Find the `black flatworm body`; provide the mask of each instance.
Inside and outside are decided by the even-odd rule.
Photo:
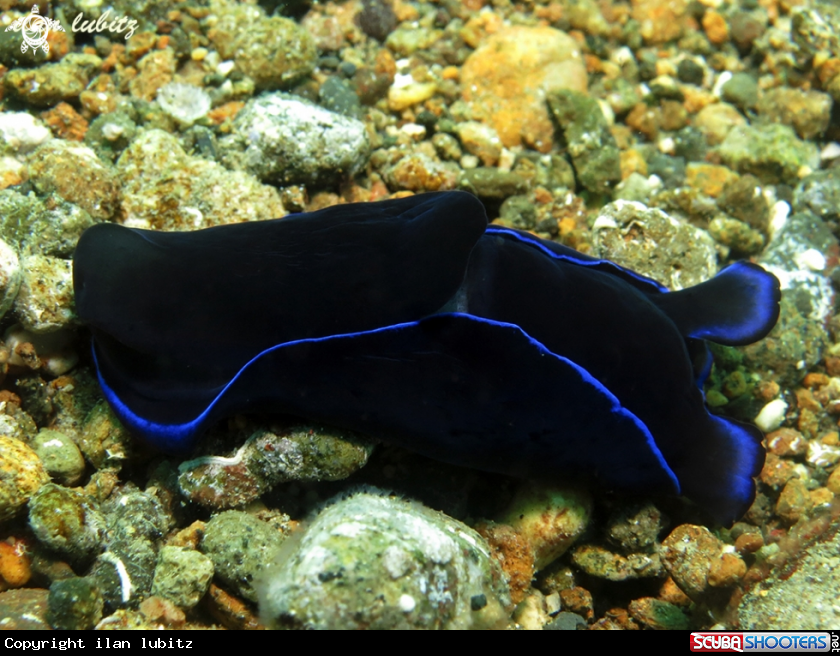
[[[779,281],[756,265],[737,262],[706,283],[674,293],[642,275],[523,232],[489,225],[481,203],[465,193],[446,192],[367,204],[343,205],[277,220],[218,227],[189,233],[162,233],[100,223],[83,234],[75,254],[74,281],[78,314],[92,328],[94,357],[104,394],[121,420],[137,435],[164,451],[186,451],[209,424],[240,410],[281,412],[357,430],[444,461],[512,475],[553,480],[582,476],[610,487],[686,495],[725,524],[740,518],[755,497],[755,477],[765,460],[758,429],[708,413],[701,388],[711,363],[705,339],[736,346],[764,338],[779,317]]]

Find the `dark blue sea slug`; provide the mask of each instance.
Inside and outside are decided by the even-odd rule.
[[[757,266],[739,261],[706,283],[675,293],[637,273],[520,231],[489,225],[481,202],[466,194],[450,191],[376,203],[343,205],[277,220],[230,225],[187,233],[162,233],[99,223],[83,234],[74,257],[76,308],[93,333],[93,350],[101,388],[120,419],[137,435],[164,451],[188,450],[206,426],[240,410],[280,412],[356,430],[444,461],[517,476],[556,480],[580,476],[614,488],[686,495],[724,523],[736,521],[751,504],[764,455],[757,428],[708,413],[701,388],[711,362],[705,339],[736,346],[764,338],[778,319],[780,291],[777,279]]]

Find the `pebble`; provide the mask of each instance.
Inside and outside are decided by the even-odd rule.
[[[104,400],[100,400],[84,418],[77,436],[77,444],[87,460],[97,469],[110,469],[119,470],[131,452],[131,437],[126,429],[121,425],[108,404]]]
[[[13,306],[19,290],[21,282],[21,272],[19,260],[16,251],[0,238],[0,319]]]
[[[630,615],[636,620],[649,628],[656,630],[686,630],[690,628],[690,621],[680,608],[666,601],[650,597],[646,597],[631,601],[628,608]]]
[[[294,183],[323,184],[357,174],[368,161],[369,147],[365,124],[358,120],[329,111],[300,98],[280,93],[262,95],[250,101],[238,112],[234,121],[232,135],[219,141],[223,159],[234,168],[247,170],[263,181],[285,185]]]
[[[663,541],[660,556],[665,567],[677,585],[694,601],[701,600],[713,587],[729,587],[739,582],[747,567],[737,554],[726,549],[723,543],[704,527],[687,524],[683,524],[674,529]]]
[[[738,126],[746,125],[746,119],[734,106],[728,103],[721,102],[708,105],[699,111],[694,118],[694,125],[704,135],[708,146],[714,146],[720,144],[724,141],[731,130]]]
[[[740,173],[751,173],[766,184],[786,183],[799,178],[800,171],[806,168],[814,171],[819,168],[819,150],[815,143],[801,141],[789,126],[776,124],[753,126],[736,126],[729,131],[718,149],[723,162]]]
[[[498,134],[492,127],[473,121],[468,121],[457,125],[456,132],[465,150],[479,158],[484,166],[492,167],[497,164],[501,155],[502,146]]]
[[[64,630],[89,630],[94,628],[102,618],[104,606],[104,600],[94,581],[84,577],[75,577],[53,582],[49,590],[47,619],[53,628]]]
[[[317,60],[315,42],[310,33],[290,19],[277,16],[266,18],[262,9],[256,6],[232,6],[226,9],[209,35],[219,54],[224,60],[233,59],[240,71],[253,79],[258,89],[287,89],[307,76],[314,70]]]
[[[762,122],[782,124],[792,126],[800,138],[806,140],[814,139],[823,133],[828,127],[830,121],[833,102],[831,96],[823,92],[812,90],[805,91],[798,89],[782,87],[765,91],[758,103],[757,110]]]
[[[622,507],[612,512],[606,523],[606,536],[609,541],[620,548],[623,553],[651,553],[656,549],[658,536],[663,527],[664,521],[662,514],[652,503],[640,505],[636,504]]]
[[[258,597],[256,586],[263,575],[263,571],[285,540],[284,534],[269,524],[245,512],[231,510],[216,515],[207,524],[200,548],[203,553],[213,562],[215,573],[219,580],[245,599],[256,601]]]
[[[134,227],[170,230],[192,230],[223,224],[277,218],[286,214],[276,188],[262,184],[253,176],[243,171],[232,171],[217,163],[203,158],[188,155],[175,136],[158,129],[150,129],[136,136],[118,159],[117,168],[123,182],[123,196],[122,207],[125,217],[125,223]],[[283,166],[275,161],[270,166]]]
[[[607,121],[596,100],[579,91],[565,89],[554,91],[548,94],[547,101],[553,117],[562,131],[579,182],[586,189],[595,193],[602,193],[609,190],[611,186],[621,180],[621,163],[618,147],[609,129]]]
[[[534,483],[523,483],[508,506],[498,519],[503,523],[510,525],[532,548],[535,557],[534,568],[539,571],[567,551],[587,528],[592,512],[592,499],[589,493],[583,489],[567,487],[542,485]]]
[[[0,142],[4,153],[26,153],[32,150],[52,137],[50,130],[31,114],[24,112],[0,112]]]
[[[57,331],[70,325],[75,321],[74,300],[72,278],[72,261],[43,255],[31,255],[22,259],[21,263],[23,274],[21,283],[14,307],[15,314],[26,329],[36,333],[47,333]]]
[[[184,611],[195,607],[207,591],[214,574],[214,566],[212,560],[200,552],[187,548],[171,546],[163,546],[159,552],[152,585],[151,593],[169,600]]]
[[[703,162],[691,162],[686,165],[686,182],[690,187],[698,189],[703,193],[714,198],[718,197],[722,194],[725,187],[739,178],[738,174],[724,166],[716,165]]]
[[[10,537],[7,541],[0,542],[0,588],[4,589],[11,588],[20,588],[28,583],[32,574],[30,550],[27,542]]]
[[[4,89],[9,96],[36,107],[50,107],[62,101],[73,101],[85,89],[91,78],[102,67],[102,60],[94,55],[71,53],[64,57],[60,63],[46,64],[33,69],[10,69],[4,77]]]
[[[0,435],[0,522],[12,519],[41,487],[49,482],[49,477],[36,453],[28,446],[18,439],[4,435]]]
[[[51,628],[47,621],[49,591],[45,589],[33,588],[25,588],[0,592],[0,627],[4,630],[43,630]]]
[[[262,616],[273,624],[289,627],[319,629],[396,629],[407,628],[432,629],[501,628],[507,624],[510,610],[507,588],[502,572],[483,539],[471,529],[456,520],[415,503],[369,493],[360,493],[325,507],[292,549],[279,555],[267,573],[262,584],[260,607]]]
[[[654,578],[663,576],[662,562],[657,554],[651,554],[637,553],[626,556],[612,552],[602,547],[595,545],[582,545],[574,550],[572,554],[572,563],[587,574],[595,577],[612,581],[623,581],[641,578]]]
[[[32,193],[25,195],[11,189],[0,190],[0,237],[21,256],[36,254],[65,258],[69,259],[72,255],[79,237],[86,228],[95,223],[88,213],[77,205],[64,201],[52,194],[44,203]]]
[[[477,524],[474,528],[488,543],[494,555],[497,559],[507,578],[512,603],[519,604],[525,597],[527,592],[531,587],[533,577],[535,573],[534,564],[534,550],[526,539],[509,525],[489,522]]]
[[[683,289],[700,283],[714,276],[717,271],[717,258],[714,242],[707,232],[674,218],[657,208],[649,208],[639,203],[627,201],[615,201],[602,208],[594,225],[594,255],[605,258],[634,271],[650,277],[673,290]]]
[[[29,502],[29,524],[33,532],[41,543],[76,562],[83,562],[93,556],[99,549],[104,536],[105,520],[95,501],[81,492],[60,486],[53,483],[48,483],[39,489]]]
[[[553,144],[553,127],[545,106],[545,94],[557,89],[570,89],[585,92],[587,84],[586,70],[577,42],[564,32],[548,27],[513,26],[502,29],[491,36],[468,57],[461,70],[461,85],[463,97],[470,109],[474,119],[493,126],[506,149],[521,145],[530,146],[541,152],[548,152]]]
[[[100,160],[92,149],[82,144],[58,140],[53,140],[37,148],[29,158],[29,178],[41,194],[56,193],[62,198],[81,207],[93,217],[100,219],[108,219],[112,217],[119,206],[120,196],[120,186],[114,171]]]
[[[66,435],[58,431],[42,428],[32,441],[31,446],[41,460],[47,473],[60,485],[69,486],[75,485],[80,481],[85,469],[84,458],[75,443]]]
[[[252,434],[232,457],[205,456],[180,464],[178,481],[182,493],[190,500],[210,508],[221,509],[245,505],[280,483],[292,481],[332,481],[344,479],[360,469],[366,464],[374,445],[364,437],[350,432],[316,426],[302,425],[288,429],[271,431],[259,430]]]
[[[460,168],[452,162],[439,162],[423,152],[414,152],[402,158],[384,171],[384,178],[390,188],[406,190],[415,192],[430,191],[442,191],[454,189],[458,183]]]

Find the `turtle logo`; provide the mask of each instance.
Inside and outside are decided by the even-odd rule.
[[[30,46],[35,52],[39,48],[43,49],[44,53],[49,53],[49,45],[47,41],[50,30],[65,31],[59,21],[46,17],[42,17],[39,13],[39,8],[37,4],[32,6],[31,13],[15,20],[5,31],[20,31],[23,39],[20,51],[25,54]]]

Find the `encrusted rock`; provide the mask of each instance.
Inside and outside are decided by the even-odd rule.
[[[105,521],[94,500],[80,492],[49,483],[45,485],[34,495],[29,504],[29,523],[34,533],[42,543],[76,561],[84,561],[98,551],[102,540],[105,527]]]
[[[282,217],[286,213],[276,189],[259,183],[255,178],[242,171],[231,172],[215,162],[186,154],[176,137],[161,130],[147,131],[135,138],[119,158],[117,166],[123,185],[123,210],[126,223],[132,226],[169,230],[192,230],[217,225]]]
[[[219,142],[226,162],[235,168],[245,169],[264,181],[282,184],[324,184],[355,174],[367,163],[369,146],[366,128],[363,122],[327,110],[301,98],[279,93],[263,95],[252,100],[236,115],[232,135]]]
[[[180,547],[166,546],[160,549],[152,587],[152,594],[168,599],[184,610],[188,610],[196,605],[207,591],[214,572],[213,562],[206,556],[195,550]]]
[[[588,492],[582,489],[524,483],[499,519],[514,528],[528,543],[534,551],[535,558],[534,569],[538,571],[566,552],[587,527],[592,511],[592,499]]]
[[[212,518],[207,524],[201,546],[202,552],[212,560],[219,580],[250,601],[258,600],[255,585],[262,575],[265,568],[285,540],[284,534],[271,525],[247,513],[238,511],[226,511]]]
[[[615,201],[601,209],[593,227],[595,254],[632,270],[650,277],[673,290],[683,289],[700,283],[714,276],[717,271],[717,258],[713,239],[704,231],[670,216],[659,209],[646,207],[640,203],[625,201]]]
[[[5,435],[0,434],[0,522],[11,519],[42,486],[49,482],[49,477],[36,453],[28,446],[18,439]]]
[[[75,318],[71,260],[39,255],[31,255],[22,259],[23,277],[14,308],[17,316],[25,327],[35,333],[46,333],[56,331],[69,325]]]
[[[100,219],[108,219],[113,216],[119,205],[120,189],[117,178],[110,165],[104,164],[92,149],[82,144],[55,139],[39,147],[29,158],[29,169],[30,179],[38,191],[44,194],[55,193],[62,198],[81,207],[93,217]]]
[[[474,628],[505,626],[509,612],[507,588],[501,570],[481,537],[460,522],[417,504],[363,492],[338,502],[322,511],[295,547],[284,551],[265,575],[260,595],[261,614],[267,621],[280,626],[327,629]]]
[[[564,32],[548,27],[513,26],[501,30],[489,38],[468,57],[461,71],[461,86],[464,100],[468,103],[473,118],[493,126],[505,147],[528,145],[542,152],[548,152],[553,144],[553,128],[545,104],[546,94],[557,89],[587,90],[587,75],[577,42]]]
[[[76,445],[69,437],[58,431],[43,428],[33,440],[31,445],[43,463],[45,469],[55,481],[63,485],[70,486],[75,485],[80,480],[85,468],[84,458]]]

